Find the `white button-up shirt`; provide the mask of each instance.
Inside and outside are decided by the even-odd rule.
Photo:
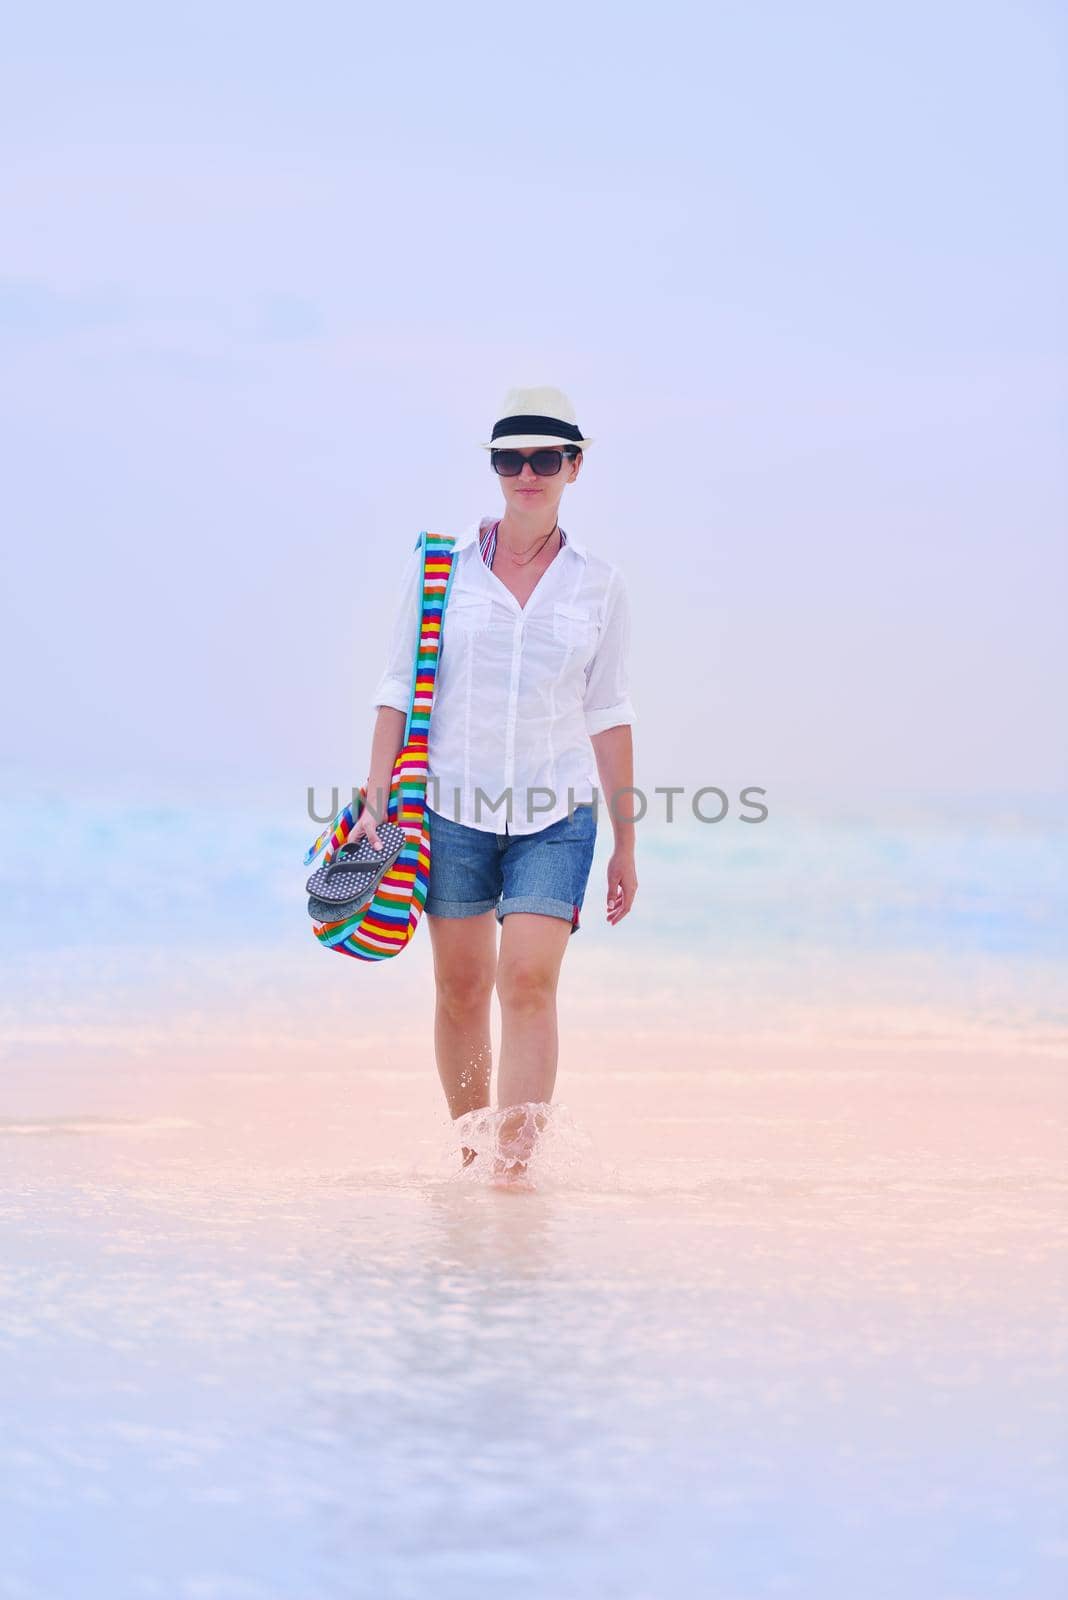
[[[481,557],[480,538],[495,519],[473,523],[455,540],[452,577],[445,610],[428,744],[427,806],[455,821],[498,834],[534,832],[567,815],[570,806],[592,802],[599,781],[590,735],[637,720],[628,692],[629,606],[619,568],[567,537],[523,606]],[[410,555],[403,576],[386,666],[370,702],[408,712],[419,627],[421,562],[418,545]]]

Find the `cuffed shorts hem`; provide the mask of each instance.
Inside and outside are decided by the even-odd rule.
[[[491,898],[481,901],[451,901],[428,897],[424,904],[424,913],[449,918],[462,918],[477,915],[493,909],[499,902]]]
[[[572,923],[571,933],[579,931],[577,905],[554,898],[541,896],[513,896],[503,898],[497,903],[496,914],[499,923],[503,921],[504,916],[511,912],[533,912],[557,917]]]

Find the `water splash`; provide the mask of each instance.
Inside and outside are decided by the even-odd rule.
[[[568,1107],[560,1102],[525,1102],[510,1106],[477,1108],[446,1124],[441,1143],[441,1160],[449,1167],[451,1180],[483,1185],[487,1182],[511,1188],[541,1188],[547,1185],[565,1184],[570,1188],[582,1185],[595,1175],[602,1182],[607,1171],[588,1131],[577,1122]]]

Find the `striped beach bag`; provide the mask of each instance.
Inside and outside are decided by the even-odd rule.
[[[385,818],[401,827],[407,838],[398,858],[384,874],[371,900],[341,922],[312,922],[313,933],[323,947],[366,961],[378,961],[395,955],[409,944],[419,923],[427,895],[430,863],[430,842],[426,803],[428,740],[442,636],[443,617],[452,575],[454,537],[422,532],[414,548],[423,550],[421,623],[413,667],[411,695],[402,746],[393,767]],[[366,784],[353,801],[345,806],[305,853],[304,866],[310,865],[327,844],[323,865],[328,864],[349,836],[366,801]]]

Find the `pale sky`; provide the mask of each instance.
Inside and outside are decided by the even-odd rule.
[[[8,781],[192,787],[358,783],[366,773],[376,682],[404,559],[421,527],[454,532],[502,504],[482,441],[510,384],[551,383],[567,389],[593,446],[561,509],[564,528],[620,564],[632,598],[636,780],[835,797],[905,790],[966,799],[989,793],[1054,794],[1065,789],[1065,28],[1062,8],[1046,4],[671,4],[554,8],[189,5],[163,13],[132,5],[11,13],[0,74],[0,432],[4,446],[4,757]]]

